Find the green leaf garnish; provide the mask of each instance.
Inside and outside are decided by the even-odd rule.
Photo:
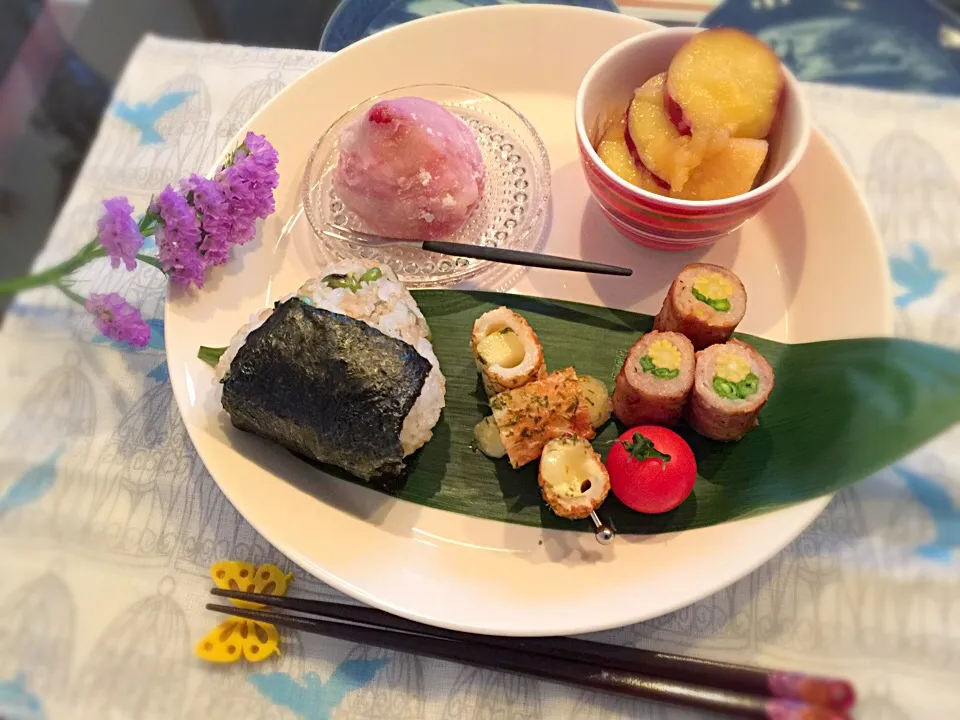
[[[640,358],[639,363],[644,373],[650,373],[657,369],[655,364],[649,355],[645,355]]]
[[[227,347],[216,347],[200,346],[197,357],[212,367],[215,367],[223,354],[227,349]]]
[[[679,369],[658,368],[659,367],[654,370],[652,374],[656,377],[662,379],[671,379],[676,378],[679,374]]]
[[[601,514],[622,533],[645,535],[685,531],[758,515],[841,490],[885,467],[960,422],[960,351],[899,338],[849,339],[787,344],[741,334],[772,366],[777,386],[760,415],[761,429],[752,431],[734,445],[711,441],[685,429],[680,433],[691,445],[700,474],[695,501],[664,515],[644,515],[608,499]],[[479,316],[504,304],[527,318],[550,357],[560,359],[580,373],[610,380],[619,372],[640,328],[652,328],[654,317],[610,308],[508,294],[432,289],[411,291],[433,334],[434,349],[447,381],[446,403],[436,437],[419,450],[404,487],[394,492],[399,498],[418,505],[516,525],[594,533],[592,522],[575,523],[543,511],[539,502],[517,503],[503,498],[525,498],[537,485],[535,461],[517,471],[507,470],[508,462],[478,464],[475,454],[452,452],[444,428],[469,428],[481,418],[485,395],[472,393],[478,381],[471,346],[465,335]],[[616,423],[610,422],[593,443],[603,456],[619,435]],[[513,429],[519,442],[521,426],[507,427],[514,410],[497,411],[505,434]],[[365,481],[335,470],[342,481],[368,487]],[[639,353],[631,357],[631,372],[640,373]],[[744,403],[766,393],[767,383],[761,375],[759,392]],[[668,471],[680,460],[666,445],[663,449],[673,456]],[[712,395],[712,373],[705,380]],[[545,413],[533,402],[531,413]],[[620,457],[633,466],[633,457]]]
[[[643,461],[649,459],[660,459],[663,469],[671,459],[670,455],[661,452],[656,449],[652,441],[651,441],[640,433],[636,432],[629,441],[624,441],[621,443],[627,452],[633,457],[639,461]]]
[[[702,294],[695,287],[691,287],[691,291],[694,297],[699,301],[711,307],[718,312],[726,312],[730,310],[731,306],[730,301],[724,298],[718,299],[709,298]]]

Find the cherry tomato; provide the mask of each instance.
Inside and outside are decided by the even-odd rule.
[[[692,492],[697,474],[696,460],[688,444],[676,433],[664,427],[648,425],[633,428],[622,434],[614,444],[606,460],[612,490],[619,500],[635,511],[650,514],[664,513],[679,506]]]

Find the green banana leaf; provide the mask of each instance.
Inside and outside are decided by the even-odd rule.
[[[691,496],[675,510],[661,515],[643,515],[627,509],[611,494],[600,510],[601,517],[619,532],[649,534],[704,527],[773,510],[839,490],[887,466],[960,421],[960,353],[946,348],[893,338],[849,339],[790,345],[738,333],[766,357],[775,371],[776,386],[760,417],[760,425],[737,443],[720,443],[701,437],[682,424],[676,430],[690,443],[698,463],[698,478]],[[506,459],[492,461],[473,449],[473,426],[490,412],[475,367],[469,341],[475,318],[502,304],[524,315],[540,338],[549,372],[571,366],[606,383],[610,391],[627,352],[642,333],[652,329],[652,316],[576,303],[504,294],[447,290],[422,290],[412,292],[429,324],[435,351],[447,380],[446,407],[432,439],[411,461],[408,483],[394,495],[414,503],[483,518],[539,527],[595,531],[589,521],[570,522],[552,514],[539,497],[536,462],[514,471]],[[618,435],[627,428],[611,420],[593,443],[603,458]]]

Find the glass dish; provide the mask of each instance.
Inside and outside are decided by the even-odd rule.
[[[533,126],[514,108],[492,96],[469,88],[451,85],[416,85],[396,89],[371,97],[347,111],[320,138],[309,157],[301,186],[301,197],[307,219],[317,239],[316,251],[322,262],[361,258],[388,263],[407,285],[413,287],[432,287],[450,285],[470,280],[472,285],[482,284],[487,289],[504,290],[523,269],[480,260],[452,257],[424,251],[413,243],[374,247],[357,238],[336,240],[323,235],[326,226],[338,226],[369,233],[371,229],[346,207],[333,188],[332,179],[339,157],[339,138],[344,127],[379,100],[408,96],[418,96],[438,103],[463,120],[474,133],[483,156],[486,172],[483,198],[465,225],[445,240],[518,250],[537,251],[542,243],[550,196],[550,168],[545,146]]]

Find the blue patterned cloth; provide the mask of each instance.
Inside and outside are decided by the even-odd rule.
[[[239,516],[212,481],[189,442],[173,401],[162,345],[163,280],[150,268],[115,273],[104,263],[86,271],[77,290],[120,291],[151,317],[152,343],[136,353],[97,339],[91,322],[55,292],[39,290],[17,297],[0,332],[0,714],[6,720],[316,719],[510,719],[693,718],[686,712],[299,634],[285,635],[281,656],[257,665],[210,666],[192,656],[193,647],[220,619],[206,610],[210,563],[223,558],[274,563],[296,574],[291,593],[346,600],[284,559]],[[754,573],[702,602],[650,622],[602,634],[600,639],[721,659],[848,675],[861,689],[860,719],[944,718],[960,705],[960,432],[954,431],[915,455],[838,495],[818,520],[782,553]],[[196,44],[147,37],[137,49],[38,266],[64,259],[91,236],[101,199],[121,192],[142,208],[152,192],[188,173],[209,169],[223,145],[262,103],[326,57],[319,53]],[[817,122],[841,153],[868,197],[887,249],[897,292],[897,331],[916,338],[960,345],[960,148],[956,126],[960,101],[807,84]]]
[[[335,52],[363,38],[394,26],[425,17],[451,11],[483,6],[520,3],[570,5],[617,12],[619,7],[611,0],[341,0],[325,27],[321,39],[320,50]]]
[[[931,0],[725,0],[700,23],[707,27],[732,26],[754,33],[770,45],[801,80],[883,89],[960,95],[960,19]]]

